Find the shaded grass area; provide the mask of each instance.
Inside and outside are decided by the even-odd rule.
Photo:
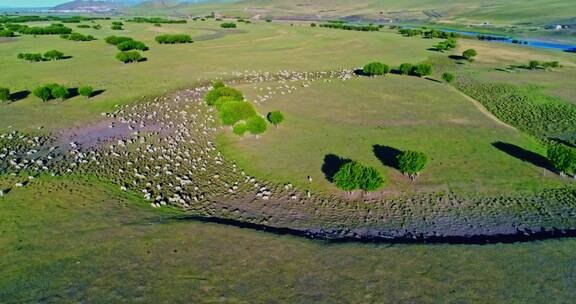
[[[515,130],[502,126],[480,112],[470,101],[444,85],[413,77],[390,75],[383,78],[358,78],[345,82],[319,83],[290,95],[275,97],[260,107],[262,112],[279,109],[285,113],[286,122],[277,129],[270,131],[261,139],[235,137],[227,133],[219,138],[220,147],[228,158],[235,160],[249,172],[280,182],[293,182],[300,186],[322,191],[335,191],[321,168],[326,155],[334,154],[339,157],[353,159],[377,168],[386,176],[388,183],[385,191],[438,191],[449,190],[458,192],[495,193],[504,193],[512,191],[532,191],[562,184],[561,180],[548,170],[528,164],[493,147],[492,143],[501,141],[517,145],[541,155],[545,154],[545,149],[533,139]],[[425,152],[430,157],[430,164],[415,183],[405,177],[395,168],[394,159],[398,152],[407,149]],[[257,94],[258,89],[247,89],[248,95]],[[311,176],[314,181],[309,185],[306,176]]]
[[[4,270],[0,280],[0,303],[38,302],[88,302],[92,303],[133,302],[207,303],[216,302],[253,303],[418,302],[505,302],[518,301],[523,303],[570,302],[576,300],[575,283],[576,264],[572,253],[576,247],[576,240],[570,239],[508,245],[467,246],[463,245],[400,245],[330,244],[213,224],[171,221],[173,213],[148,210],[141,202],[106,185],[86,180],[63,178],[38,178],[27,187],[15,189],[0,200],[0,267]],[[2,177],[0,187],[6,187],[14,183],[10,178]]]

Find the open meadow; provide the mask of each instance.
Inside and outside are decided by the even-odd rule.
[[[120,303],[573,303],[576,299],[576,273],[574,256],[576,228],[576,55],[568,52],[487,41],[429,29],[351,24],[345,22],[265,21],[266,16],[301,18],[328,6],[328,0],[311,3],[250,1],[152,7],[147,3],[131,8],[122,18],[84,19],[74,24],[62,19],[15,23],[0,21],[0,31],[15,29],[15,37],[0,37],[0,284],[0,303]],[[484,3],[476,0],[454,5],[427,0],[407,4],[392,0],[380,15],[381,1],[337,1],[324,17],[398,15],[407,18],[441,14],[443,23],[474,22],[487,19],[508,24],[549,21],[574,16],[568,1],[547,2],[546,13],[537,14],[543,0]],[[261,19],[175,18],[194,15],[208,8],[236,15],[245,12],[263,8]],[[25,26],[61,31],[67,27],[80,34],[40,35]],[[134,14],[145,15],[146,9],[172,19],[129,20]]]

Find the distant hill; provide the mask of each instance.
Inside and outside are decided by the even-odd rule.
[[[137,0],[75,0],[70,2],[69,2],[56,6],[51,9],[54,11],[81,12],[104,12],[117,10],[141,3],[143,1]]]
[[[438,22],[478,23],[505,23],[509,24],[528,23],[541,24],[569,20],[576,15],[576,7],[573,0],[466,0],[456,1],[432,0],[283,0],[195,1],[189,1],[157,0],[153,0],[128,8],[125,12],[171,15],[200,15],[214,11],[228,16],[290,18],[321,20],[336,18],[346,18],[352,21],[356,20],[409,21],[421,21],[426,20]]]

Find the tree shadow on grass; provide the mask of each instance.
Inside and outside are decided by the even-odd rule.
[[[88,97],[92,98],[100,95],[104,93],[106,90],[101,89],[99,90],[94,90],[92,94]]]
[[[79,96],[78,88],[70,88],[68,89],[69,95],[68,99],[71,98],[78,96]]]
[[[343,165],[349,162],[351,162],[351,159],[343,158],[334,154],[327,154],[324,158],[324,162],[321,169],[325,176],[328,181],[333,182],[333,180],[334,176]]]
[[[434,82],[438,83],[442,83],[441,81],[428,77],[424,77],[424,79]]]
[[[22,91],[16,92],[11,94],[10,97],[11,102],[22,100],[28,97],[31,93],[29,90],[24,90]]]
[[[450,55],[448,56],[450,59],[457,60],[466,60],[466,58],[460,55]]]
[[[556,171],[548,159],[541,155],[512,144],[501,142],[500,141],[492,143],[493,146],[499,150],[511,156],[521,160],[525,162],[528,162],[535,166],[543,168],[555,173]]]
[[[373,151],[374,155],[378,158],[383,165],[397,169],[399,168],[397,160],[396,157],[402,153],[402,151],[395,148],[389,146],[375,145],[373,147]]]

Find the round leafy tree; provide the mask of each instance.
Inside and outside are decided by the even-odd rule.
[[[242,120],[247,120],[257,114],[254,108],[250,103],[242,101],[230,101],[232,102],[227,102],[221,105],[219,112],[223,124],[231,126]]]
[[[376,190],[384,185],[384,177],[375,169],[370,167],[366,167],[354,161],[350,161],[342,165],[333,177],[333,181],[336,187],[346,191],[352,191],[360,189],[367,191],[372,191]]]
[[[220,87],[214,89],[207,93],[205,97],[205,101],[206,101],[208,105],[215,105],[215,102],[220,98],[226,96],[231,97],[236,100],[240,101],[244,100],[244,97],[241,91],[228,87]]]
[[[57,50],[51,50],[53,51],[49,51],[44,54],[44,58],[45,58],[48,60],[60,60],[64,58],[64,53],[61,52]]]
[[[367,64],[363,69],[363,73],[368,76],[384,75],[390,72],[390,69],[388,65],[378,62],[374,62]]]
[[[576,149],[561,144],[557,144],[550,147],[547,152],[548,158],[553,166],[562,174],[568,174],[572,175],[576,174]]]
[[[42,86],[35,89],[34,88],[33,94],[40,99],[45,102],[51,99],[52,98],[51,89],[46,86]]]
[[[78,87],[78,94],[87,98],[91,97],[94,91],[92,87],[88,86]]]
[[[269,113],[268,113],[267,117],[268,121],[278,127],[278,125],[284,121],[284,115],[279,111],[274,111]]]
[[[404,151],[397,156],[397,161],[399,168],[402,173],[411,176],[409,177],[414,177],[420,173],[425,167],[427,163],[427,157],[424,153],[415,151]]]
[[[0,101],[5,102],[10,100],[10,90],[7,88],[0,88]]]
[[[242,136],[246,133],[247,129],[247,124],[242,122],[237,124],[233,127],[233,133],[237,135]]]
[[[66,88],[62,86],[57,84],[54,84],[49,86],[51,91],[51,94],[53,98],[57,98],[63,100],[67,99],[70,95],[69,90]]]
[[[474,49],[468,49],[463,52],[462,57],[469,61],[473,61],[476,56],[478,55],[476,50]]]
[[[419,64],[413,67],[413,73],[418,76],[422,77],[431,75],[432,73],[432,65],[428,64]]]
[[[454,74],[447,72],[446,72],[442,74],[442,79],[447,83],[452,83],[455,79],[455,78]]]
[[[404,63],[400,65],[399,68],[400,73],[404,75],[410,75],[412,71],[413,67],[413,65],[409,63]]]
[[[258,115],[255,115],[247,120],[246,123],[247,130],[252,134],[257,135],[264,133],[267,129],[267,124],[265,120],[265,119]]]

